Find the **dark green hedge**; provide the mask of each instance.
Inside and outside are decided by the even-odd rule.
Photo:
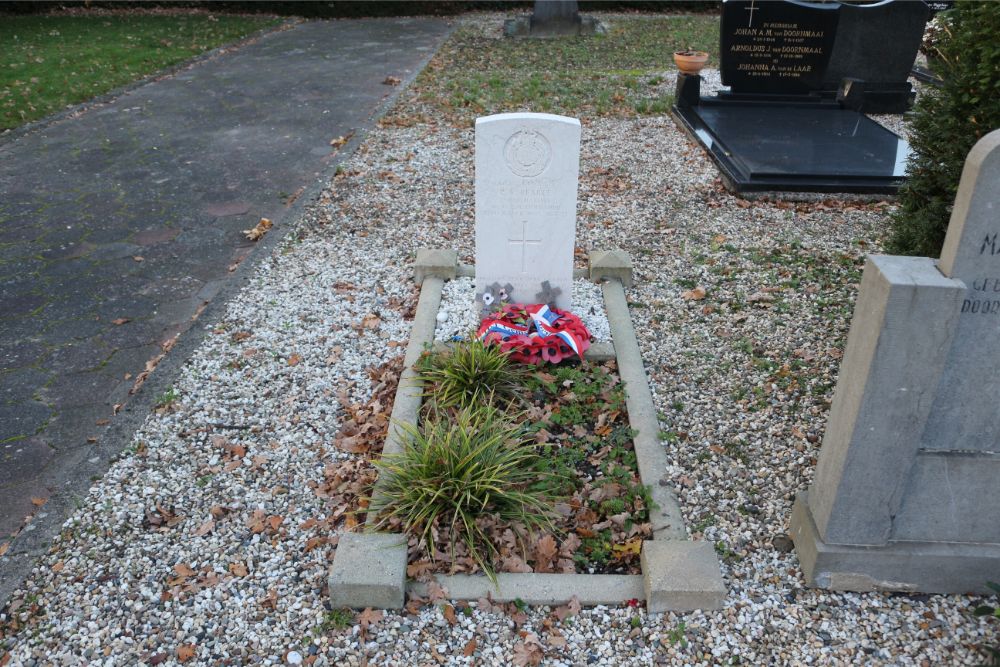
[[[891,253],[937,257],[940,253],[966,156],[978,139],[1000,126],[1000,2],[967,0],[957,3],[955,9],[941,15],[951,19],[950,35],[941,41],[934,71],[945,80],[942,87],[929,89],[918,100],[912,125],[911,142],[914,153],[910,163],[909,181],[900,191],[900,208],[894,216],[886,246]]]
[[[528,11],[534,3],[529,0],[504,2],[488,0],[477,1],[431,0],[384,1],[334,0],[323,2],[251,2],[247,1],[129,2],[88,2],[84,0],[70,0],[65,2],[49,1],[30,2],[26,1],[0,2],[0,13],[44,13],[64,7],[125,8],[181,7],[207,9],[219,12],[263,13],[310,18],[338,18],[410,15],[453,15],[475,10],[512,11]],[[578,3],[582,12],[603,10],[657,12],[717,12],[720,3],[716,1],[681,0],[647,1],[583,0]]]

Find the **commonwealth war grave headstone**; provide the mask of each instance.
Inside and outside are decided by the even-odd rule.
[[[577,119],[548,114],[510,113],[479,118],[476,122],[475,191],[476,243],[476,296],[478,308],[488,310],[504,302],[549,303],[566,310],[571,309],[572,281],[581,127]]]
[[[713,97],[700,97],[700,76],[679,74],[674,116],[704,146],[718,166],[728,186],[737,191],[782,190],[797,191],[892,193],[904,182],[908,143],[862,113],[901,113],[909,107],[913,93],[907,77],[916,56],[928,10],[922,1],[889,0],[866,6],[786,0],[724,0],[720,32],[720,71],[723,83],[731,88]]]
[[[871,256],[866,267],[814,482],[808,493],[800,494],[792,514],[792,535],[809,583],[818,587],[849,590],[887,589],[932,592],[983,592],[1000,570],[1000,424],[1000,377],[994,361],[1000,357],[1000,133],[998,129],[980,140],[968,155],[940,261],[913,257]]]

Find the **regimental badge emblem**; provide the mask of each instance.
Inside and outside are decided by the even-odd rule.
[[[523,129],[514,133],[507,141],[504,147],[504,155],[507,166],[514,174],[523,177],[533,177],[542,173],[550,162],[552,151],[548,140],[539,132],[531,130]]]

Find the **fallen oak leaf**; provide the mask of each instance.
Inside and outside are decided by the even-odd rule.
[[[706,291],[704,287],[699,286],[689,290],[682,292],[681,297],[685,300],[703,300],[706,296]]]
[[[113,320],[112,319],[112,324],[118,326],[122,325],[131,321],[130,318],[126,318],[122,317],[123,318],[117,318]]]
[[[393,86],[397,85],[401,83],[401,79],[397,77],[393,76],[388,76],[381,82],[385,85],[389,85]]]
[[[442,613],[447,622],[451,625],[455,625],[457,623],[457,619],[455,609],[453,605],[447,604],[442,607]]]
[[[242,231],[245,237],[250,241],[256,242],[265,235],[272,226],[272,222],[266,218],[261,218],[255,227],[251,229]]]
[[[539,665],[544,657],[543,651],[539,641],[537,635],[529,632],[524,634],[524,641],[516,643],[514,647],[513,663],[521,667],[529,665]]]
[[[175,565],[173,569],[179,576],[184,577],[190,577],[196,574],[195,570],[192,569],[189,564],[185,563],[180,563]]]
[[[545,534],[536,543],[534,547],[533,554],[535,562],[535,572],[547,572],[551,571],[553,562],[558,554],[558,550],[556,542],[551,534]]]
[[[384,614],[382,610],[374,610],[369,607],[360,612],[357,618],[358,623],[363,629],[367,629],[371,624],[379,622],[383,618]]]
[[[240,577],[244,577],[248,575],[248,570],[246,566],[243,562],[236,562],[230,564],[228,568],[229,572],[235,576]]]
[[[194,533],[195,536],[203,536],[209,533],[214,529],[215,523],[213,519],[209,519],[196,529]]]
[[[445,599],[448,593],[447,589],[443,588],[436,580],[428,582],[427,589],[429,601],[432,604],[438,600]]]
[[[463,656],[467,657],[471,657],[475,652],[477,648],[478,644],[476,639],[472,638],[465,646],[463,649]]]
[[[612,545],[612,550],[616,559],[623,560],[631,556],[638,556],[640,553],[642,545],[642,539],[638,537],[629,540],[622,544],[618,544]]]
[[[262,510],[258,509],[253,512],[252,516],[248,520],[248,527],[253,534],[257,534],[263,532],[265,528],[265,524],[264,524],[266,513]]]
[[[197,652],[196,646],[192,644],[183,644],[178,647],[176,652],[178,660],[183,663],[194,658]]]
[[[569,602],[565,605],[557,607],[553,610],[554,615],[561,621],[563,621],[567,618],[575,615],[579,613],[581,609],[581,606],[577,597],[573,596]]]
[[[31,497],[31,503],[36,506],[40,507],[47,503],[48,498],[38,497]]]

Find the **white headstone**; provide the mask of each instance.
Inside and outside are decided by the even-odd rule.
[[[476,123],[475,193],[476,241],[476,308],[486,312],[502,301],[517,303],[551,303],[562,309],[571,309],[572,281],[581,127],[577,119],[548,114],[511,113],[478,118]]]

